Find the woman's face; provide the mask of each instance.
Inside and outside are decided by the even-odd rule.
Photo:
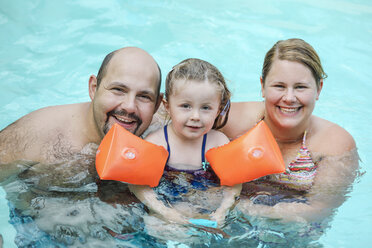
[[[318,99],[322,86],[322,80],[318,90],[315,79],[312,74],[310,69],[301,63],[284,60],[275,59],[264,83],[261,79],[262,94],[265,99],[265,118],[272,123],[278,128],[286,129],[297,128],[307,128],[317,99]]]

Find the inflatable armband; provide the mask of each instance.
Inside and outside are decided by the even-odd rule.
[[[157,186],[162,176],[168,155],[168,152],[161,146],[156,145],[146,141],[136,136],[117,124],[115,123],[103,139],[97,151],[96,158],[96,167],[99,177],[103,180],[115,180],[138,185],[148,185],[152,187]]]
[[[240,137],[221,147],[211,149],[206,153],[206,157],[214,171],[220,179],[221,185],[231,186],[253,180],[266,175],[277,173],[281,173],[285,171],[285,165],[279,148],[270,130],[264,121],[260,121],[256,126]]]

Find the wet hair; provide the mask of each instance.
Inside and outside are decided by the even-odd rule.
[[[119,51],[120,50],[116,50],[106,55],[99,69],[97,76],[97,88],[98,88],[102,80],[106,74],[107,72],[108,65],[110,61],[117,51]],[[162,77],[161,70],[158,64],[156,63],[159,73],[159,78],[158,85],[156,93],[157,93],[157,98],[158,98],[160,94],[161,80]]]
[[[185,60],[174,66],[167,76],[165,82],[166,86],[165,93],[165,99],[169,102],[169,96],[173,94],[174,88],[174,82],[177,80],[191,80],[201,82],[208,81],[209,83],[213,83],[217,85],[219,90],[221,94],[221,100],[219,108],[219,114],[216,118],[212,129],[219,129],[223,127],[227,122],[230,109],[230,100],[231,94],[227,86],[224,78],[221,72],[214,66],[206,61],[194,58],[190,58]]]
[[[267,76],[275,59],[292,61],[301,63],[306,66],[310,69],[316,82],[318,90],[320,85],[320,80],[326,78],[327,76],[322,67],[319,56],[311,45],[301,39],[293,38],[294,39],[281,40],[275,43],[273,47],[267,52],[264,60],[262,72],[262,81],[264,85]]]

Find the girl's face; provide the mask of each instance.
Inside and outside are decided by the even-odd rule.
[[[261,78],[262,94],[265,99],[265,117],[269,122],[273,123],[276,127],[285,129],[298,128],[302,127],[306,129],[309,123],[309,119],[312,114],[316,100],[318,99],[322,86],[322,80],[318,90],[314,77],[313,77],[310,69],[301,63],[277,59],[275,59],[263,85],[262,79]]]
[[[176,80],[173,86],[174,88],[172,93],[169,97],[168,102],[165,102],[165,106],[171,118],[172,122],[171,126],[177,135],[185,139],[192,139],[200,137],[212,129],[215,120],[218,114],[221,101],[221,94],[216,84],[210,83],[206,81],[201,82],[197,81],[192,81]]]

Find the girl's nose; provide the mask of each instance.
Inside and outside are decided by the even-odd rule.
[[[195,109],[192,111],[191,118],[192,120],[196,121],[200,120],[200,117],[199,110]]]

